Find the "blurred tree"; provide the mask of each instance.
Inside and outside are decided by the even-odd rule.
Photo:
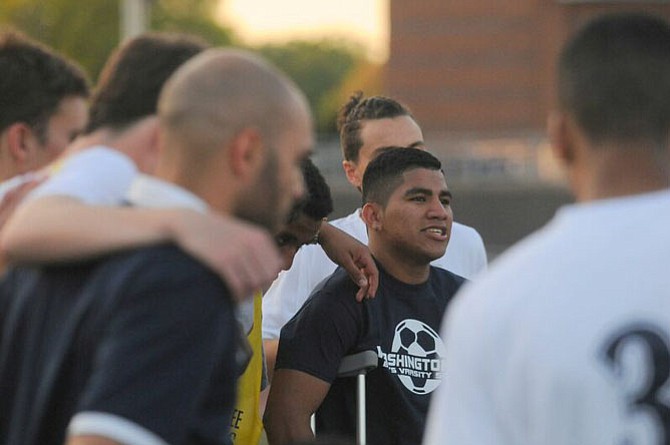
[[[45,43],[80,63],[88,71],[92,79],[96,79],[111,50],[117,46],[119,37],[119,0],[0,0],[0,25],[8,24]],[[317,130],[321,133],[335,133],[335,122],[337,111],[352,90],[361,89],[369,94],[378,79],[378,70],[365,59],[362,48],[352,43],[333,39],[324,39],[316,41],[297,40],[281,44],[266,45],[257,49],[289,75],[305,92],[315,116]],[[178,31],[199,35],[214,45],[222,46],[239,43],[230,29],[217,23],[214,18],[219,0],[152,0],[150,29],[160,31]]]
[[[213,19],[219,0],[158,0],[153,3],[151,23],[151,29],[162,31],[183,32],[198,35],[214,45],[219,46],[226,46],[232,44],[236,41],[233,31],[229,28],[223,26]]]
[[[112,49],[117,46],[119,38],[119,0],[0,0],[0,24],[8,24],[41,41],[79,62],[95,80]],[[227,45],[233,41],[232,31],[219,25],[213,18],[217,0],[153,0],[151,11],[151,29],[159,31],[176,31],[187,32],[198,35],[216,45]]]
[[[284,44],[276,44],[261,46],[259,51],[284,71],[297,83],[307,96],[315,116],[316,129],[321,133],[331,133],[335,131],[335,120],[339,104],[324,99],[335,91],[339,91],[341,83],[356,67],[364,61],[362,49],[352,44],[332,39],[325,39],[318,41],[309,41],[301,40],[291,41]]]
[[[96,76],[110,51],[118,43],[119,27],[118,1],[105,0],[88,0],[84,3],[74,0],[3,0],[0,9],[0,22],[9,24],[30,36],[45,43],[80,63],[92,76]]]
[[[376,95],[383,94],[384,78],[384,65],[379,64],[363,60],[352,69],[347,76],[342,79],[338,87],[330,91],[322,96],[318,105],[321,114],[332,113],[333,109],[336,113],[349,99],[351,95],[358,91],[362,91],[366,97]],[[335,129],[335,117],[333,117],[333,129]]]

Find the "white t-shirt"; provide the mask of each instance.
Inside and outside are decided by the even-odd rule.
[[[291,268],[281,273],[265,294],[263,300],[263,339],[278,339],[281,328],[302,306],[315,286],[334,272],[337,266],[327,256],[319,245],[308,245],[302,247],[296,255]],[[445,255],[431,264],[445,269],[469,279],[473,278],[478,273],[486,269],[487,263],[485,248],[481,237],[473,228],[454,222],[450,240]],[[359,209],[346,217],[332,221],[331,224],[365,244],[369,243],[365,224],[359,215]]]
[[[441,331],[446,350],[443,382],[433,399],[424,444],[553,445],[670,444],[670,190],[563,207],[549,224],[501,256],[481,279],[465,286],[448,309]]]
[[[51,166],[51,178],[28,195],[28,199],[33,199],[38,197],[59,195],[71,197],[89,205],[118,205],[122,203],[131,184],[139,172],[135,164],[129,157],[115,149],[103,146],[96,146],[80,151]]]

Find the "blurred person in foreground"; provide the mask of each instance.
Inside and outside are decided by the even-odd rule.
[[[378,264],[380,284],[377,298],[358,304],[352,299],[357,289],[340,268],[319,286],[292,320],[282,329],[276,365],[265,415],[266,427],[271,445],[281,445],[311,437],[310,416],[316,412],[316,435],[338,434],[354,439],[356,430],[356,378],[335,379],[343,356],[372,349],[378,355],[379,366],[367,374],[367,416],[368,444],[417,444],[420,440],[431,394],[440,383],[442,376],[441,357],[444,353],[442,343],[436,332],[448,302],[464,281],[462,277],[430,264],[445,253],[452,224],[451,198],[439,161],[425,150],[399,147],[385,150],[370,162],[362,181],[363,205],[361,213],[369,232],[369,246]]]
[[[221,274],[237,298],[247,298],[252,290],[275,279],[281,261],[274,251],[271,237],[264,231],[230,217],[184,209],[153,210],[117,207],[124,203],[130,185],[139,172],[152,174],[158,159],[158,121],[156,113],[159,94],[165,82],[181,64],[208,47],[207,43],[190,35],[168,33],[146,33],[123,43],[107,60],[92,98],[89,122],[85,131],[68,149],[61,158],[40,171],[39,176],[48,178],[9,218],[2,232],[2,252],[11,263],[61,263],[104,254],[114,250],[169,241],[173,241]]]
[[[338,120],[341,146],[344,158],[342,165],[349,183],[360,191],[364,173],[368,164],[380,151],[391,146],[398,146],[424,149],[423,135],[420,127],[406,106],[391,98],[380,96],[363,97],[362,93],[357,93],[342,107]],[[263,336],[270,370],[273,366],[281,328],[301,307],[317,284],[334,272],[337,266],[329,260],[320,246],[306,246],[298,253],[290,270],[282,272],[263,297]],[[432,264],[470,279],[487,268],[485,245],[476,230],[454,221],[450,235],[449,246],[444,255],[436,259]],[[361,209],[357,209],[348,216],[332,221],[333,225],[367,245],[368,239],[366,226],[361,216]]]
[[[54,444],[67,443],[73,445],[140,443],[230,443],[229,428],[235,396],[235,382],[240,369],[235,350],[237,333],[231,293],[224,282],[175,246],[164,245],[120,253],[97,261],[38,268],[14,268],[3,282],[0,297],[0,412],[4,413],[0,427],[0,442],[9,445]],[[175,72],[161,94],[158,109],[160,155],[154,177],[140,176],[134,180],[127,200],[134,205],[156,200],[238,216],[276,232],[293,204],[304,192],[299,166],[313,145],[311,117],[304,96],[284,75],[254,54],[232,50],[208,50],[189,60]]]
[[[485,276],[462,291],[450,307],[443,326],[446,350],[444,382],[433,400],[425,444],[591,445],[595,444],[670,444],[670,269],[668,265],[670,239],[670,26],[663,19],[631,13],[599,17],[586,25],[563,48],[558,64],[558,109],[549,115],[548,130],[553,150],[565,168],[577,203],[560,209],[551,222],[500,257]]]

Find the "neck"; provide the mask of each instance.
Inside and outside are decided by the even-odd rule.
[[[225,179],[231,175],[221,169],[209,169],[201,165],[199,169],[191,163],[187,162],[180,157],[168,156],[162,156],[155,171],[155,176],[167,182],[173,183],[187,190],[201,198],[212,209],[224,214],[232,214],[234,210],[234,189]]]
[[[79,137],[68,149],[68,154],[97,145],[102,145],[116,150],[131,158],[137,166],[139,170],[145,173],[152,173],[155,166],[155,159],[157,156],[155,135],[157,120],[156,116],[149,116],[140,119],[126,127],[118,130],[110,127],[102,127],[88,134]]]
[[[430,272],[430,263],[424,260],[420,260],[404,252],[398,252],[391,248],[382,245],[374,236],[369,236],[369,247],[372,254],[387,272],[389,274],[401,282],[414,285],[423,283],[428,280]]]
[[[669,154],[644,147],[640,148],[628,147],[596,147],[585,151],[584,162],[580,168],[576,167],[573,182],[577,200],[581,202],[634,195],[662,190],[670,187],[670,163]]]

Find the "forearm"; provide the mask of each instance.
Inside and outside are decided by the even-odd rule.
[[[330,384],[303,372],[286,369],[280,369],[275,372],[264,417],[264,425],[271,445],[281,445],[310,439],[314,437],[310,424],[311,415],[316,411],[328,392]]]
[[[367,246],[341,230],[325,222],[321,226],[319,238],[319,243],[325,252],[332,261],[345,269],[351,278],[360,288],[356,296],[356,300],[360,301],[364,298],[371,298],[375,295],[378,284],[379,274],[373,258]]]
[[[311,428],[310,419],[311,415],[293,415],[289,412],[280,413],[266,409],[265,415],[263,420],[264,426],[268,439],[269,445],[283,445],[300,442],[300,443],[309,441],[314,438],[314,434]]]
[[[0,245],[8,260],[12,262],[42,262],[75,260],[99,255],[132,247],[137,247],[169,240],[172,236],[170,224],[175,224],[176,213],[172,210],[145,210],[141,209],[89,206],[71,198],[53,196],[35,199],[20,206],[7,222],[0,236]]]
[[[277,356],[279,339],[264,339],[263,342],[263,346],[266,359],[268,378],[271,383],[273,375]]]
[[[87,435],[85,436],[76,436],[68,438],[65,445],[124,445],[116,441],[100,436]]]

